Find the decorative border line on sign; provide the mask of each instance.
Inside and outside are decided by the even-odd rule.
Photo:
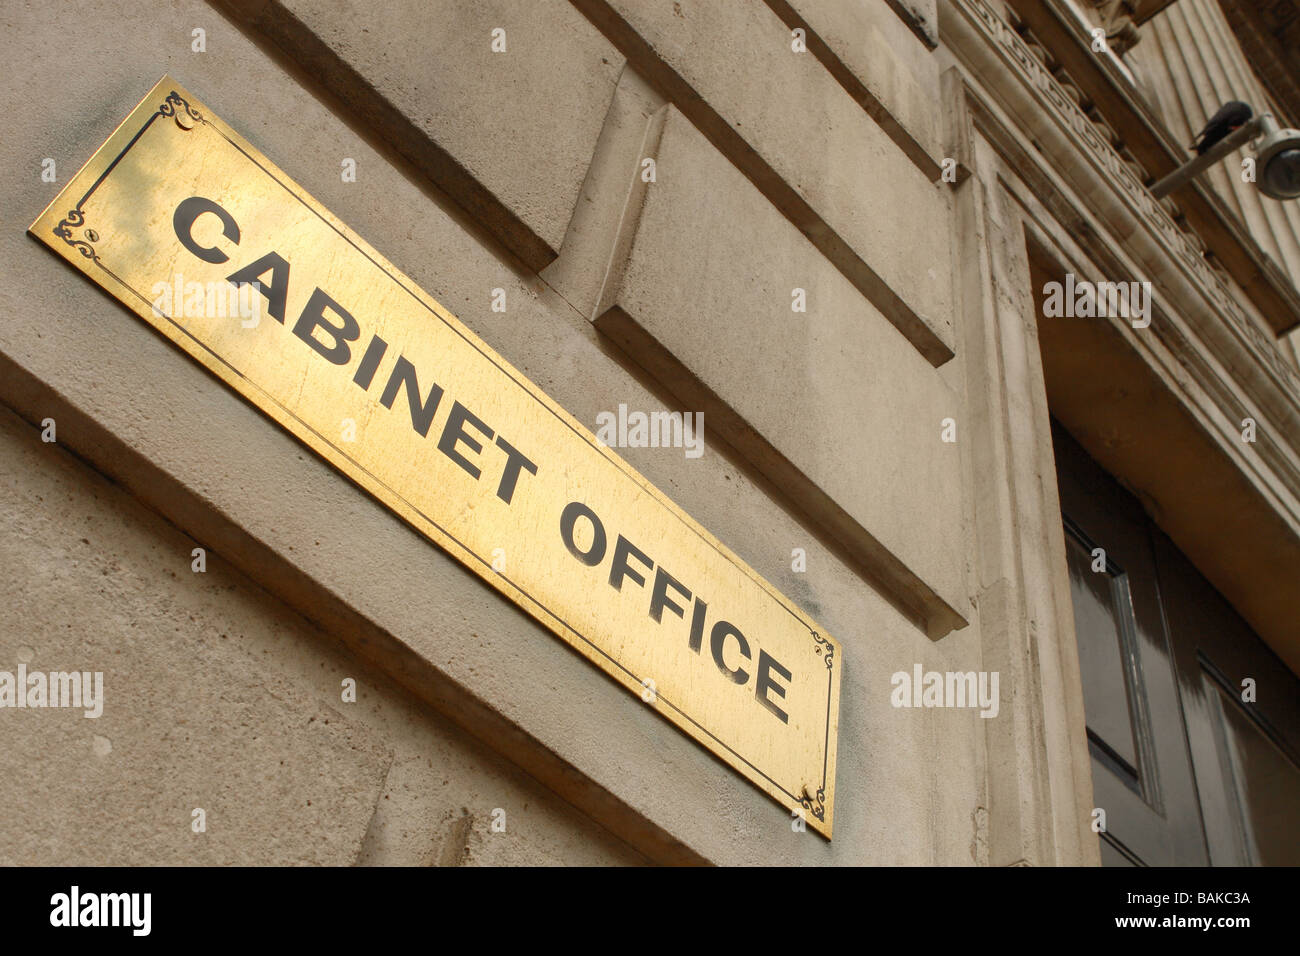
[[[100,259],[93,246],[93,242],[98,241],[98,235],[92,228],[85,231],[83,240],[76,239],[72,227],[79,227],[85,223],[85,216],[81,209],[77,208],[69,211],[53,230],[55,236],[62,238],[67,244],[77,249],[80,254],[100,265]]]

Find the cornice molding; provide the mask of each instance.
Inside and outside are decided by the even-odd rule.
[[[1156,280],[1170,307],[1188,325],[1189,347],[1207,350],[1219,366],[1231,371],[1235,385],[1252,406],[1240,411],[1267,417],[1290,444],[1300,438],[1300,374],[1285,362],[1275,344],[1244,310],[1221,279],[1126,163],[1014,30],[983,0],[947,0],[940,6],[940,34],[945,45],[1019,126],[1019,134],[1039,148],[1028,153],[1070,184],[1075,193],[1132,259],[1151,274],[1132,278]],[[1223,393],[1213,382],[1204,382],[1207,391]]]
[[[1140,178],[1151,181],[1173,171],[1190,157],[1144,98],[1135,91],[1113,57],[1094,54],[1087,31],[1066,0],[1007,0],[1009,6],[1035,39],[1068,72],[1071,82],[1101,110],[1123,141],[1123,147],[1146,171]],[[1202,181],[1193,181],[1176,193],[1181,212],[1226,271],[1255,306],[1266,325],[1278,336],[1300,325],[1300,292],[1289,276],[1274,262],[1219,193]]]

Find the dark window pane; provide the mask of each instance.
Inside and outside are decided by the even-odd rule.
[[[1120,776],[1129,776],[1136,782],[1139,763],[1130,706],[1130,695],[1126,680],[1124,628],[1132,625],[1124,618],[1132,614],[1127,588],[1112,567],[1105,571],[1093,572],[1091,548],[1067,528],[1067,555],[1089,735],[1103,746],[1098,757]]]
[[[1300,805],[1300,771],[1244,710],[1242,705],[1215,682],[1222,697],[1222,709],[1231,770],[1245,817],[1245,826],[1256,861],[1262,865],[1300,866],[1300,820],[1295,809]]]

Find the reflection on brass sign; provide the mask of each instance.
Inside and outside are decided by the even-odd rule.
[[[788,808],[802,807],[809,827],[831,836],[841,657],[838,645],[803,613],[260,153],[166,76],[32,225],[30,231],[344,474],[534,617],[631,692]]]

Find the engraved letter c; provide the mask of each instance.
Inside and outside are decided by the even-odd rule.
[[[203,213],[210,212],[218,216],[222,223],[223,235],[237,245],[240,240],[240,230],[233,217],[218,204],[206,198],[196,196],[185,199],[177,206],[173,218],[174,229],[181,242],[187,250],[203,261],[215,264],[225,263],[230,257],[215,247],[205,248],[198,245],[192,235],[192,228],[195,220]]]

